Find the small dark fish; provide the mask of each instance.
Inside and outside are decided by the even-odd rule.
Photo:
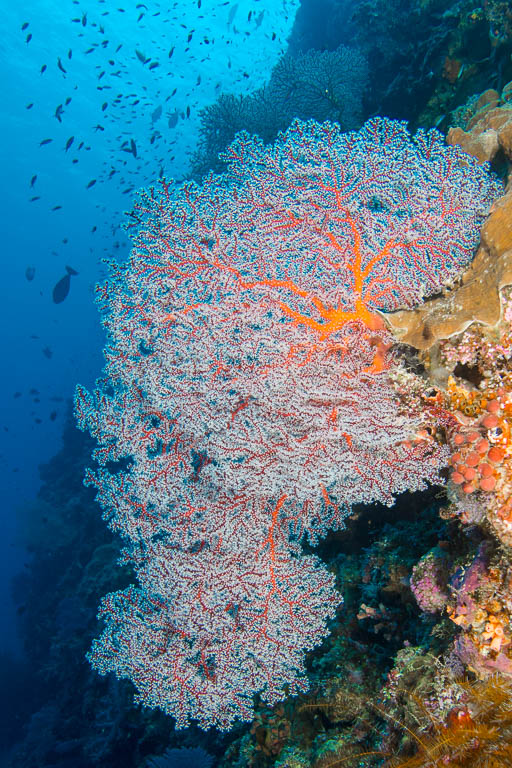
[[[64,73],[66,74],[67,72],[63,66],[61,61],[60,56],[57,61],[57,65],[60,70]]]
[[[187,106],[186,111],[186,115],[188,119],[190,116],[190,106]]]
[[[62,104],[59,104],[56,109],[55,112],[54,116],[58,119],[58,121],[62,123],[61,115],[63,114],[63,109]]]
[[[153,62],[149,65],[149,69],[152,70],[158,67],[159,66],[159,62],[155,61],[157,62]]]
[[[130,141],[130,150],[134,157],[136,158],[137,156],[137,150],[135,142],[132,138]]]
[[[41,141],[39,146],[47,145],[48,144],[54,140],[52,138],[48,138]]]
[[[16,399],[17,399],[22,396],[21,395],[22,393],[18,391],[16,392],[15,392],[13,396],[15,400]]]
[[[170,128],[174,128],[177,124],[179,118],[179,114],[177,111],[170,115],[170,116],[168,120],[168,127]]]
[[[32,35],[33,34],[29,33],[26,38],[26,42],[27,44],[31,41],[32,37]]]
[[[54,211],[59,210],[63,207],[61,205],[57,205],[55,206],[50,210]]]
[[[276,38],[276,34],[274,31],[272,34],[272,38],[271,38],[273,42]]]
[[[91,234],[92,233],[96,232],[97,228],[97,227],[98,226],[94,225],[91,230]]]
[[[87,184],[86,189],[89,189],[96,184],[96,179],[93,179]]]
[[[136,48],[136,52],[135,50],[138,59],[144,64],[145,64],[147,60],[144,54],[138,50]]]
[[[34,103],[32,102],[27,105],[26,104],[26,109],[28,110],[32,108],[34,105]]]
[[[29,22],[24,22],[21,27],[21,31],[25,31],[28,27],[29,26]]]
[[[78,272],[72,268],[66,265],[67,274],[57,282],[58,283],[54,286],[52,295],[54,303],[58,304],[63,302],[66,298],[69,292],[71,276],[74,275],[78,275]]]
[[[101,108],[103,112],[107,109],[108,105],[108,102],[105,102],[102,104],[102,108]]]
[[[40,200],[40,196],[35,196],[31,198],[30,197],[30,202],[34,202],[35,201]]]
[[[32,395],[38,395],[41,393],[36,388],[32,388],[29,390],[29,394]]]
[[[87,15],[85,12],[82,16],[81,22],[83,27],[85,27],[87,24]]]
[[[237,3],[233,6],[232,6],[229,12],[228,19],[228,25],[230,25],[234,19],[235,16],[238,8],[238,3]]]
[[[187,38],[187,42],[188,44],[191,40],[193,35],[193,31],[192,31],[188,34]]]
[[[30,183],[30,184],[31,189],[34,185],[37,179],[37,174],[36,174],[32,176]]]
[[[44,356],[48,358],[50,360],[53,354],[52,350],[47,345],[42,351]],[[40,423],[40,419],[39,421],[36,419],[37,422]]]
[[[45,64],[43,64],[40,70],[40,74],[43,74],[46,70],[47,69],[47,65]]]
[[[169,60],[171,58],[174,52],[175,48],[175,46],[172,46],[169,51],[168,56]]]
[[[35,273],[35,267],[30,267],[30,266],[26,268],[25,272],[25,276],[28,281],[32,281],[34,279]]]
[[[71,104],[72,99],[71,97],[67,97],[65,101],[65,105],[68,106],[70,102]]]
[[[49,416],[50,421],[55,421],[57,417],[57,413],[55,410],[51,412]]]
[[[68,138],[68,139],[65,146],[65,151],[67,152],[72,145],[74,141],[74,136],[72,136]]]
[[[72,56],[72,49],[69,49],[68,52],[68,59],[71,60]]]
[[[144,16],[145,14],[142,12],[141,12],[138,17],[137,22],[141,22],[140,21]]]
[[[94,52],[95,48],[93,47],[85,51],[85,53],[86,55],[91,53]]]
[[[120,52],[118,51],[122,48],[122,44],[119,44],[116,49],[115,53]]]

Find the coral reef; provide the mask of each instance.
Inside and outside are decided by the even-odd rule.
[[[492,332],[477,323],[455,339],[441,343],[439,352],[440,362],[453,371],[448,379],[446,392],[448,409],[456,417],[449,431],[449,442],[453,451],[451,459],[451,487],[453,502],[453,514],[459,515],[464,522],[479,520],[491,534],[508,547],[512,547],[512,439],[511,435],[512,419],[512,301],[510,288],[502,292],[503,310],[499,325]],[[477,501],[469,505],[467,497],[477,492]],[[480,516],[475,506],[481,509]]]
[[[194,173],[228,172],[178,189],[166,182],[140,195],[129,224],[139,231],[131,261],[98,290],[110,336],[106,375],[94,397],[79,389],[78,418],[100,442],[94,447],[100,467],[90,473],[110,527],[125,537],[119,568],[119,546],[104,530],[80,476],[93,442],[66,427],[64,450],[43,469],[39,499],[20,514],[31,559],[14,587],[28,660],[9,689],[22,701],[25,724],[11,764],[25,768],[202,764],[230,768],[329,768],[366,765],[381,768],[500,767],[512,764],[512,82],[512,21],[508,2],[357,0],[350,7],[335,0],[303,0],[288,55],[277,65],[265,89],[240,97],[223,95],[205,111]],[[194,727],[177,732],[161,712],[132,706],[132,686],[114,677],[98,678],[83,661],[92,641],[90,658],[99,670],[131,678],[139,689],[138,700],[175,714],[181,726],[193,717],[226,729],[238,717],[251,721],[227,735]],[[379,109],[424,125],[448,126],[448,150],[437,133],[421,132],[413,143],[402,125],[378,119],[343,140],[339,133]],[[266,146],[296,118],[337,121],[339,127],[297,123],[272,146]],[[93,617],[99,596],[113,590],[103,601],[104,632]],[[329,24],[306,24],[327,7]],[[391,511],[387,506],[403,488],[420,489],[399,498]],[[259,133],[261,143],[243,133],[226,152],[236,132]],[[505,183],[489,181],[487,162]],[[425,480],[447,484],[425,490]]]
[[[483,543],[470,564],[466,567],[460,567],[452,576],[449,587],[452,596],[447,605],[447,613],[450,619],[463,630],[456,638],[454,650],[466,669],[472,670],[478,678],[487,678],[494,670],[512,678],[512,651],[510,647],[512,627],[512,600],[510,592],[512,567],[505,554],[497,552],[491,553],[489,543]]]

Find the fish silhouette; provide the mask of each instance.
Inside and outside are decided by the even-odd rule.
[[[153,125],[157,120],[159,120],[162,114],[162,107],[160,104],[153,112],[151,115],[151,121]]]
[[[72,268],[68,266],[66,266],[67,273],[64,277],[60,279],[54,287],[52,295],[54,303],[58,304],[63,302],[67,296],[69,292],[70,286],[70,279],[72,275],[78,275],[78,272]]]

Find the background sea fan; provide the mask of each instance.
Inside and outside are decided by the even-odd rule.
[[[366,59],[359,50],[341,45],[335,51],[320,51],[312,50],[294,56],[288,55],[282,57],[272,71],[269,81],[265,86],[247,95],[221,94],[215,102],[202,110],[198,147],[192,159],[192,172],[194,177],[201,177],[212,170],[217,172],[225,169],[225,163],[220,156],[234,139],[236,134],[243,130],[262,139],[266,143],[274,141],[279,131],[287,130],[295,118],[337,122],[344,131],[360,126],[363,98],[368,82],[368,67]]]
[[[168,748],[162,755],[151,758],[146,762],[146,768],[210,768],[213,764],[213,757],[200,747],[184,747],[182,748]]]

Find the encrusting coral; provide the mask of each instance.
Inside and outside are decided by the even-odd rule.
[[[441,294],[413,309],[386,314],[385,318],[395,337],[419,350],[429,350],[440,340],[457,335],[476,322],[494,328],[500,320],[500,289],[512,284],[512,188],[509,182],[504,195],[494,203],[482,229],[480,246],[472,263],[455,285],[448,285]],[[512,161],[512,83],[507,83],[500,98],[496,92],[486,91],[476,103],[476,113],[467,118],[468,132],[459,127],[449,129],[448,143],[457,144],[480,161],[501,159],[509,174]],[[491,134],[493,150],[484,157],[482,147],[485,140],[489,144]]]

